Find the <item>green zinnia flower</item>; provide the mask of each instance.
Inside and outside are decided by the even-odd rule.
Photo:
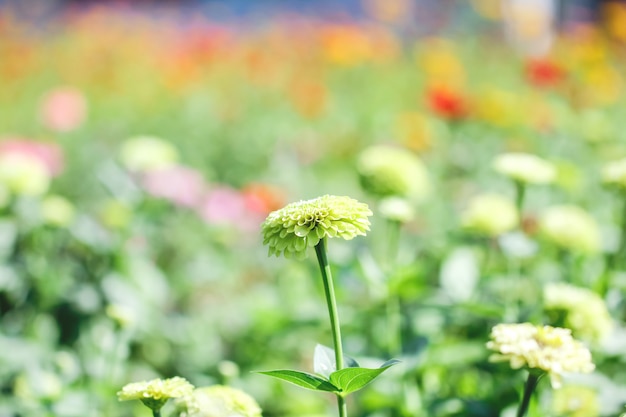
[[[149,381],[136,382],[125,385],[117,394],[119,401],[136,400],[140,400],[149,408],[157,413],[170,398],[177,398],[191,394],[194,388],[186,379],[179,377],[174,377],[167,379],[156,379]]]
[[[349,197],[325,195],[311,200],[295,202],[269,214],[262,226],[262,231],[264,238],[263,243],[269,246],[269,255],[304,258],[308,247],[314,247],[324,238],[340,237],[349,240],[359,235],[365,235],[369,229],[370,223],[368,217],[372,214],[367,205]]]
[[[430,192],[430,183],[427,170],[422,161],[414,154],[408,150],[401,148],[383,145],[376,145],[368,148],[360,153],[357,163],[357,169],[362,186],[367,192],[380,197],[399,196],[417,200],[425,198]]]
[[[195,389],[192,394],[179,399],[176,403],[177,409],[176,415],[180,417],[262,417],[261,409],[255,399],[246,393],[238,389],[220,385]]]

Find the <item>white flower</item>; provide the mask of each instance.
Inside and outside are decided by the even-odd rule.
[[[539,228],[542,236],[556,245],[565,249],[587,253],[594,253],[600,251],[600,233],[598,223],[586,211],[579,207],[571,205],[562,205],[550,207],[541,214],[539,221]]]
[[[516,181],[533,184],[548,184],[555,180],[557,171],[553,164],[535,155],[524,153],[505,153],[497,156],[494,160],[493,166],[496,171]]]
[[[497,236],[513,229],[519,224],[519,216],[516,208],[513,202],[509,199],[503,196],[495,194],[483,194],[475,197],[470,201],[469,206],[462,215],[462,226],[471,231],[491,236]]]
[[[496,352],[490,356],[490,361],[496,362],[503,361],[508,361],[513,369],[525,368],[542,370],[548,374],[554,388],[560,388],[562,374],[570,372],[579,373],[590,373],[595,369],[589,350],[580,343],[572,338],[570,329],[547,326],[537,326],[530,323],[523,323],[519,324],[499,324],[493,327],[491,334],[491,341],[487,342],[487,347]]]
[[[167,168],[175,165],[179,158],[178,152],[172,144],[156,137],[148,136],[138,136],[126,140],[122,145],[120,153],[120,158],[124,166],[131,171],[138,172],[143,172]]]

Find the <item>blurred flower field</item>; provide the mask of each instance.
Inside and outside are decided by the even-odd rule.
[[[36,27],[0,11],[0,416],[150,416],[140,401],[119,402],[116,394],[128,383],[181,376],[198,388],[200,404],[214,392],[227,398],[231,386],[254,398],[266,417],[316,417],[335,414],[335,400],[255,372],[292,367],[312,373],[316,344],[332,345],[322,283],[311,249],[323,238],[312,225],[305,231],[298,216],[265,218],[291,203],[327,195],[348,196],[368,205],[373,215],[366,237],[327,240],[346,353],[371,369],[392,358],[402,361],[346,400],[350,416],[515,416],[529,368],[547,373],[529,404],[529,416],[579,417],[620,416],[626,403],[626,171],[625,40],[626,10],[617,4],[605,25],[576,27],[557,37],[548,52],[533,56],[514,50],[492,23],[481,31],[413,37],[397,29],[398,9],[370,1],[376,19],[324,20],[291,15],[254,25],[188,17],[184,24],[174,15],[100,7],[67,13]],[[350,238],[367,230],[357,217],[340,224],[332,217],[323,227],[324,236]],[[257,416],[260,411],[195,414],[174,401],[164,404],[163,416]],[[122,392],[123,399],[141,399],[142,388],[162,393],[147,382]],[[547,359],[542,357],[553,342],[566,346]]]

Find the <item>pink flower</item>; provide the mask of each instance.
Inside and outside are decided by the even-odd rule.
[[[56,176],[62,171],[64,163],[62,151],[58,144],[46,142],[39,142],[17,137],[0,138],[0,155],[7,155],[16,154],[26,156],[37,160],[45,167],[50,176]]]
[[[44,125],[51,130],[58,132],[69,132],[78,128],[84,122],[87,112],[87,100],[81,91],[72,87],[58,87],[47,92],[42,98],[40,110],[40,117]]]
[[[179,206],[186,207],[195,207],[199,203],[204,192],[205,186],[204,180],[201,174],[197,171],[187,167],[176,165],[170,167],[144,172],[139,178],[140,183],[146,192],[154,197],[166,199]]]
[[[199,215],[209,224],[226,225],[234,226],[242,231],[249,231],[257,229],[263,221],[263,217],[256,213],[250,210],[249,202],[246,195],[235,189],[225,186],[219,186],[210,190],[201,204],[198,208]]]

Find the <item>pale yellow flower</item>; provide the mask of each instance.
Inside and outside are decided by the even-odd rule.
[[[205,387],[194,390],[192,394],[181,398],[176,402],[177,414],[178,417],[261,417],[262,414],[261,409],[255,399],[243,391],[231,387],[219,385]]]
[[[51,180],[48,168],[37,158],[22,154],[14,153],[9,153],[0,156],[0,184],[2,185],[12,193],[17,195],[38,196],[45,194],[48,190]]]
[[[518,212],[513,202],[509,199],[503,196],[496,194],[483,194],[475,197],[470,201],[469,206],[462,215],[462,226],[471,231],[489,236],[497,236],[513,229],[519,224],[519,217]]]
[[[595,368],[589,350],[573,338],[569,329],[546,326],[537,326],[530,323],[523,323],[519,324],[499,324],[493,327],[487,347],[496,352],[490,356],[490,361],[496,362],[507,361],[514,370],[524,367],[542,371],[548,374],[553,388],[559,388],[561,384],[561,378],[564,373],[591,373]]]
[[[494,169],[501,174],[519,182],[533,184],[548,184],[554,181],[556,174],[556,169],[553,164],[535,155],[524,153],[504,153],[495,158],[493,164]]]
[[[553,415],[560,417],[598,417],[600,414],[600,406],[597,392],[593,389],[585,386],[568,385],[554,392],[552,403],[552,409]]]
[[[122,145],[120,152],[120,159],[124,166],[131,171],[142,172],[167,168],[175,165],[179,158],[178,150],[170,143],[160,138],[149,136],[138,136],[126,140]]]
[[[621,189],[626,189],[626,157],[618,160],[612,161],[604,165],[602,169],[602,179],[604,184],[615,187]]]
[[[406,149],[383,145],[376,145],[368,148],[360,153],[357,163],[357,169],[361,183],[365,191],[380,197],[397,196],[419,200],[429,195],[430,191],[430,184],[426,168],[418,156]]]
[[[68,200],[63,197],[56,195],[50,195],[45,197],[41,203],[41,215],[44,222],[55,226],[64,227],[70,225],[75,216],[75,208]]]
[[[194,388],[186,379],[179,377],[175,377],[167,379],[155,379],[148,381],[136,382],[125,385],[117,394],[119,401],[136,400],[140,400],[148,407],[154,411],[160,410],[168,399],[182,397],[191,394]]]
[[[565,325],[573,330],[574,334],[583,339],[589,341],[598,342],[604,339],[611,331],[613,327],[613,323],[604,300],[597,294],[589,289],[577,287],[566,283],[550,283],[545,286],[543,291],[544,299],[544,308],[547,310],[561,310],[565,312]]]
[[[581,208],[573,205],[562,205],[550,207],[541,214],[539,221],[539,228],[543,237],[561,248],[584,253],[594,253],[600,251],[600,234],[599,227],[594,218]]]
[[[411,221],[415,216],[415,211],[413,205],[406,199],[399,197],[388,197],[381,200],[379,206],[379,211],[381,215],[387,219],[403,223]]]

